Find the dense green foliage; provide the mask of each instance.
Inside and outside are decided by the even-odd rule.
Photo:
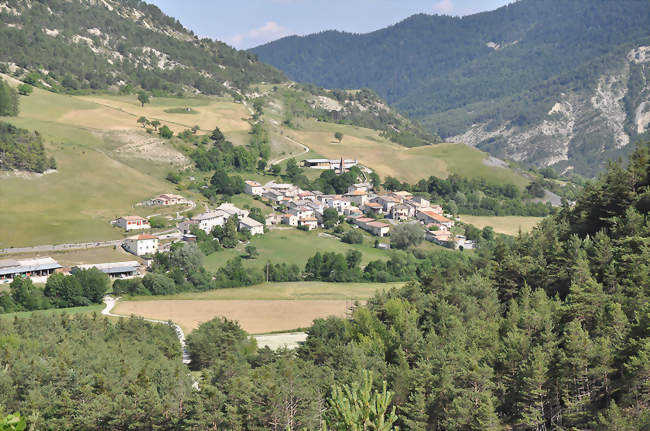
[[[19,109],[18,93],[14,89],[4,82],[4,80],[0,79],[0,116],[14,116],[18,115]]]
[[[284,80],[283,75],[272,67],[259,63],[252,54],[237,51],[223,43],[197,37],[174,19],[164,15],[157,7],[138,0],[111,0],[104,2],[85,2],[60,0],[28,2],[21,0],[8,0],[5,4],[9,9],[0,13],[0,62],[17,64],[19,76],[32,85],[47,86],[57,91],[101,89],[120,86],[127,92],[139,87],[149,91],[171,93],[192,87],[206,94],[219,94],[231,92],[222,84],[227,81],[237,88],[244,89],[256,82],[279,82]],[[19,14],[10,13],[14,8]]]
[[[0,169],[9,170],[16,169],[33,172],[41,173],[48,169],[56,169],[56,162],[53,158],[46,155],[41,135],[37,132],[33,133],[4,122],[0,122]]]
[[[175,417],[183,411],[183,400],[190,397],[192,381],[181,361],[180,345],[173,329],[167,325],[152,324],[136,319],[124,320],[114,323],[98,317],[54,315],[50,316],[34,316],[27,319],[0,319],[0,410],[20,411],[31,429],[53,430],[60,429],[93,430],[137,429],[159,429],[168,425],[170,416]]]
[[[28,311],[85,306],[95,303],[102,303],[102,298],[111,285],[108,276],[95,268],[78,271],[69,276],[57,273],[50,276],[44,288],[35,286],[30,278],[16,277],[9,286],[9,292],[0,294],[0,314],[21,311]]]
[[[613,2],[605,0],[522,0],[491,12],[462,17],[415,15],[393,26],[366,34],[354,34],[329,31],[303,37],[291,36],[251,50],[261,59],[281,69],[296,81],[312,83],[330,88],[371,88],[392,105],[444,138],[460,134],[475,124],[487,124],[489,132],[504,127],[533,125],[550,118],[549,112],[563,94],[593,89],[600,75],[623,65],[630,49],[649,44],[650,12],[645,1],[629,0]],[[607,142],[587,132],[571,144],[570,155],[580,172],[591,174],[604,165],[605,156],[617,153],[612,141]],[[641,65],[633,65],[631,84],[643,90],[646,74]],[[505,148],[498,136],[481,143],[481,148],[499,155]],[[642,92],[631,92],[627,99],[628,119],[633,118],[631,98],[638,97]],[[604,156],[599,156],[598,145],[610,152]],[[636,133],[629,123],[628,130],[635,139]]]

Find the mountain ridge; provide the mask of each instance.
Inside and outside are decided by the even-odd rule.
[[[648,93],[643,84],[648,78],[644,59],[636,63],[626,59],[630,53],[650,45],[650,13],[645,2],[634,0],[618,2],[575,0],[564,2],[557,0],[523,0],[492,11],[463,17],[418,14],[387,28],[360,35],[329,31],[301,37],[292,36],[252,49],[259,59],[280,68],[292,79],[329,87],[369,87],[402,112],[448,140],[457,141],[470,130],[478,137],[474,144],[499,156],[543,166],[553,165],[562,170],[573,170],[591,176],[603,168],[607,159],[626,154],[630,147],[607,144],[620,140],[620,127],[624,128],[630,142],[645,138],[648,124],[639,126],[635,112],[640,109],[639,120],[644,118]],[[611,123],[613,117],[590,100],[595,97],[601,80],[617,75],[628,62],[631,74],[624,73],[626,92],[622,102],[626,118],[613,127],[599,127],[598,122]],[[580,104],[588,108],[585,117],[600,118],[593,121],[563,121],[560,127],[574,129],[568,145],[564,138],[545,135],[544,121],[558,121],[551,112],[555,105],[564,101],[562,94],[580,98]],[[508,133],[495,136],[493,131],[505,128]]]

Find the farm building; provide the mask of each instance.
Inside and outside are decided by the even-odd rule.
[[[151,229],[150,221],[145,218],[137,216],[125,216],[119,218],[115,221],[115,225],[127,231],[147,229]]]
[[[124,240],[123,246],[125,250],[137,256],[141,256],[154,255],[158,251],[159,241],[157,237],[152,235],[137,235],[128,238]]]
[[[302,162],[302,166],[307,168],[329,170],[334,170],[341,171],[341,163],[342,159],[337,160],[323,159],[307,159]],[[358,160],[343,160],[343,168],[346,170],[358,165]]]
[[[79,265],[72,268],[71,272],[73,273],[77,271],[86,270],[93,268],[97,269],[108,275],[112,278],[128,278],[136,276],[141,266],[139,262],[135,261],[129,261],[125,262],[120,262],[99,264]]]
[[[15,259],[0,260],[0,282],[7,282],[13,280],[16,276],[34,277],[32,278],[44,277],[46,278],[57,270],[63,267],[50,257],[44,257],[46,258],[25,259],[13,260]]]
[[[258,196],[262,196],[264,189],[260,183],[253,181],[245,181],[245,192],[250,195]]]
[[[261,223],[251,218],[246,216],[241,219],[239,225],[239,230],[246,230],[250,232],[252,236],[259,235],[264,235],[264,225]]]

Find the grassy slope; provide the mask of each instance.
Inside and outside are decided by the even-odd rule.
[[[484,228],[486,226],[490,226],[494,228],[495,232],[511,235],[517,235],[520,230],[524,233],[530,231],[536,224],[540,222],[543,218],[534,217],[508,216],[499,217],[495,216],[479,216],[461,215],[461,221],[471,224],[480,229]]]
[[[452,173],[473,178],[482,177],[500,183],[507,182],[523,187],[529,182],[510,169],[488,166],[483,163],[489,154],[461,144],[443,144],[409,149],[393,143],[383,138],[375,131],[354,126],[318,122],[314,120],[301,120],[299,130],[284,129],[284,133],[309,146],[314,152],[304,157],[312,158],[317,154],[329,158],[338,159],[342,157],[359,160],[363,164],[375,170],[381,177],[392,176],[411,182],[432,176],[446,178]],[[334,139],[334,134],[337,130],[345,134],[341,145]]]
[[[160,210],[133,208],[134,204],[161,192],[174,192],[173,186],[162,179],[171,166],[167,163],[138,159],[115,153],[116,144],[102,137],[105,132],[113,130],[127,130],[145,139],[135,120],[141,115],[159,118],[164,122],[179,122],[188,115],[164,113],[164,109],[189,105],[202,112],[192,116],[192,122],[211,130],[217,124],[225,130],[237,132],[250,126],[238,116],[246,114],[245,107],[218,99],[152,99],[152,104],[142,109],[133,96],[100,96],[77,97],[55,94],[37,89],[31,97],[21,97],[21,113],[19,117],[3,119],[18,126],[38,131],[44,135],[48,152],[56,158],[59,171],[43,176],[31,175],[26,178],[13,175],[0,176],[0,201],[4,203],[0,217],[0,248],[56,243],[117,239],[123,236],[120,231],[111,227],[108,222],[119,215],[135,213],[146,215]]]
[[[251,244],[256,247],[260,255],[255,260],[245,260],[244,265],[256,268],[263,268],[268,261],[275,263],[295,263],[302,269],[306,263],[308,258],[312,256],[317,252],[339,252],[344,253],[351,248],[361,251],[363,255],[362,265],[372,260],[388,258],[390,252],[373,248],[371,239],[367,236],[363,245],[350,245],[333,238],[319,237],[317,231],[305,232],[293,228],[285,230],[273,230],[262,236],[256,237],[251,240]],[[224,265],[226,261],[235,257],[245,255],[244,246],[240,244],[237,249],[225,249],[206,257],[204,263],[207,269],[213,271]]]
[[[395,287],[400,287],[405,283],[336,283],[314,282],[292,282],[288,283],[267,283],[255,286],[229,289],[220,289],[206,292],[188,293],[159,297],[144,296],[128,297],[128,301],[175,300],[335,300],[355,298],[360,300],[370,298],[378,291]],[[119,314],[119,304],[116,309]]]

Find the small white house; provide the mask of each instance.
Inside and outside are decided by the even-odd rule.
[[[125,216],[117,219],[115,225],[125,230],[126,231],[147,229],[151,229],[150,221],[145,218],[137,216]]]
[[[297,216],[293,214],[287,213],[282,216],[282,224],[285,224],[291,226],[297,227],[298,225],[298,218]]]
[[[158,251],[159,241],[157,237],[152,235],[137,235],[128,238],[124,241],[123,245],[125,250],[137,256],[142,256],[153,255]]]
[[[262,185],[260,183],[253,181],[246,181],[245,184],[245,192],[250,195],[256,196],[260,196],[264,193],[264,189]]]
[[[252,236],[259,235],[264,235],[264,225],[261,223],[251,218],[246,216],[241,219],[239,225],[239,230],[246,230],[250,232]]]

